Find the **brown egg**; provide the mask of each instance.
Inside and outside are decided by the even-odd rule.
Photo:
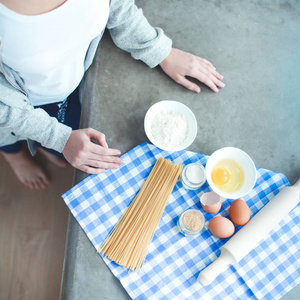
[[[212,235],[219,238],[227,238],[233,235],[235,228],[233,223],[228,219],[224,217],[219,216],[212,219],[211,219],[208,225],[208,228]]]
[[[244,225],[249,221],[250,217],[250,210],[248,206],[245,201],[244,201],[240,199],[233,201],[233,202],[230,207],[229,212],[230,217],[234,224],[239,225]]]

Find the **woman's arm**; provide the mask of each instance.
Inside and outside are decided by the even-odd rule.
[[[218,88],[222,88],[226,85],[222,82],[223,76],[219,74],[211,63],[204,59],[186,52],[172,48],[172,41],[164,33],[162,29],[151,26],[143,14],[141,9],[137,8],[133,0],[112,0],[110,14],[107,26],[113,40],[118,47],[126,51],[131,53],[132,57],[142,61],[152,68],[160,65],[163,71],[178,83],[195,92],[200,92],[200,87],[196,84],[188,80],[186,76],[192,77],[209,86],[214,92],[218,92]]]
[[[124,161],[118,157],[120,151],[108,148],[103,134],[93,129],[86,129],[74,130],[70,127],[58,122],[56,118],[50,116],[42,109],[34,109],[28,102],[24,94],[11,86],[0,72],[0,145],[2,146],[15,143],[20,138],[33,140],[41,143],[44,147],[56,150],[58,152],[62,153],[72,166],[82,171],[92,174],[102,173],[107,168],[115,168]],[[92,139],[98,140],[99,146],[92,142]]]
[[[143,14],[142,10],[135,5],[134,0],[112,0],[111,3],[110,13],[107,27],[114,42],[119,48],[131,53],[131,55],[134,59],[141,60],[151,68],[155,67],[167,57],[171,50],[172,46],[172,40],[165,35],[162,29],[151,26]]]

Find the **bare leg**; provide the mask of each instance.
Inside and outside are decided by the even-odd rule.
[[[50,153],[44,149],[39,147],[37,147],[37,150],[41,153],[51,162],[58,167],[63,168],[65,168],[67,166],[67,162],[63,159],[56,156]]]
[[[28,152],[23,149],[21,151],[15,154],[9,154],[1,152],[4,157],[10,165],[17,177],[25,186],[33,190],[36,189],[36,190],[43,189],[50,183],[50,180],[44,171],[34,160]]]

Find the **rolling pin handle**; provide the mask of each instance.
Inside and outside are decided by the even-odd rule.
[[[199,273],[198,280],[203,286],[205,286],[209,284],[221,273],[228,268],[228,266],[235,263],[235,260],[231,253],[225,248],[221,248],[221,255],[207,267]]]

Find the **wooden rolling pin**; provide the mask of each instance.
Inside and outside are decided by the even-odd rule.
[[[237,263],[247,254],[258,245],[258,243],[295,207],[299,203],[300,197],[300,178],[295,185],[283,189],[266,205],[243,227],[226,243],[221,248],[221,253],[219,257],[201,272],[198,277],[198,281],[204,286],[209,284],[230,265]]]

